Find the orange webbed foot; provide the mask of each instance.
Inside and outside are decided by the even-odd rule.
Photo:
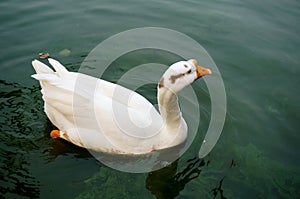
[[[59,138],[60,136],[60,131],[58,130],[52,130],[50,134],[51,137],[54,138]]]

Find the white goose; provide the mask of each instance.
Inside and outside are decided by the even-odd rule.
[[[176,94],[186,86],[190,84],[204,75],[211,74],[211,70],[198,66],[197,60],[182,61],[175,63],[168,68],[159,82],[157,95],[160,115],[156,110],[152,104],[142,96],[135,92],[118,85],[80,73],[70,72],[56,60],[49,58],[49,62],[54,68],[56,73],[46,65],[35,59],[32,64],[37,74],[31,76],[40,81],[43,96],[45,112],[50,120],[59,130],[53,130],[50,134],[52,138],[62,138],[78,146],[101,152],[119,154],[144,154],[178,145],[184,142],[187,137],[187,125],[181,114]]]

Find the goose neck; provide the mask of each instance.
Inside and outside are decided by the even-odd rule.
[[[158,98],[159,110],[162,117],[167,127],[172,128],[170,129],[176,128],[176,129],[180,127],[181,119],[181,113],[180,108],[178,102],[178,98],[176,94],[169,89],[164,87],[162,88],[158,88]]]

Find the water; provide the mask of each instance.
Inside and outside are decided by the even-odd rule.
[[[0,187],[1,196],[8,198],[141,198],[221,198],[299,198],[300,173],[299,146],[300,141],[299,126],[300,113],[299,72],[299,52],[300,38],[299,34],[300,4],[297,0],[280,1],[276,0],[254,1],[247,0],[242,2],[234,0],[202,1],[191,0],[185,1],[110,1],[4,1],[0,3],[1,16],[0,37],[0,71],[1,102],[0,167],[1,174]],[[210,155],[202,160],[196,158],[203,135],[207,128],[210,116],[209,99],[205,85],[202,80],[194,85],[199,91],[201,102],[201,126],[198,131],[198,135],[191,147],[178,161],[159,171],[142,174],[132,174],[119,172],[106,167],[94,159],[87,151],[60,140],[52,140],[48,134],[54,128],[44,115],[38,83],[29,77],[33,72],[30,62],[41,52],[48,52],[67,66],[69,70],[76,71],[87,54],[100,42],[110,36],[125,30],[147,26],[165,27],[179,31],[191,37],[204,46],[213,58],[222,74],[227,93],[228,111],[225,126],[219,142]],[[171,62],[178,59],[172,55],[161,52],[142,52],[118,60],[124,64],[121,68],[107,72],[104,78],[115,82],[131,65],[142,59],[146,61]],[[139,91],[148,98],[155,100],[155,86],[145,86]],[[58,55],[62,49],[70,49],[72,53],[68,56]]]

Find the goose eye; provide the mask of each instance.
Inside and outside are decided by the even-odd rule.
[[[190,74],[192,72],[191,69],[187,71],[187,74]]]

